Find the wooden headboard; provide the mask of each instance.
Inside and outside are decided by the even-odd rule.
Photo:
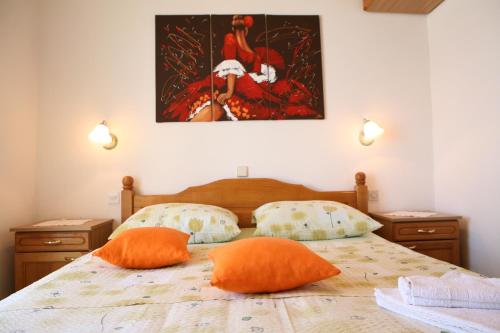
[[[219,206],[230,210],[239,216],[239,227],[252,227],[252,211],[263,204],[274,201],[297,200],[330,200],[344,203],[366,213],[368,209],[368,190],[366,184],[366,175],[362,172],[357,172],[355,176],[355,183],[354,190],[344,191],[316,191],[301,185],[287,183],[272,179],[262,178],[225,179],[199,186],[190,187],[181,192],[175,194],[153,195],[141,195],[136,193],[134,187],[134,179],[130,176],[125,176],[122,181],[123,187],[121,194],[121,218],[122,222],[141,208],[156,204],[174,202],[197,203]]]

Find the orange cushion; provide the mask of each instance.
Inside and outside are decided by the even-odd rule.
[[[170,228],[160,227],[146,227],[142,228],[137,228],[125,231],[115,238],[111,240],[92,254],[98,256],[112,264],[126,268],[145,269],[162,267],[171,265],[186,261],[190,259],[190,255],[187,249],[187,243],[190,235]]]
[[[287,239],[266,237],[239,240],[217,248],[209,252],[209,256],[215,265],[211,281],[213,286],[229,291],[245,293],[275,292],[290,289],[314,282],[339,274],[340,270],[299,242]]]

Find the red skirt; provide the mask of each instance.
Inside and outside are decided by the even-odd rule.
[[[321,114],[312,108],[312,95],[304,85],[294,80],[279,80],[274,83],[265,82],[256,83],[249,74],[245,73],[242,77],[237,78],[233,96],[226,101],[226,111],[232,113],[217,120],[274,120],[310,118],[322,118]],[[182,91],[175,96],[175,100],[166,107],[162,114],[166,121],[189,121],[193,115],[203,107],[212,103],[219,103],[215,100],[219,94],[227,91],[226,79],[219,77],[214,73],[202,80],[191,83]],[[213,102],[212,99],[211,78],[213,82]]]

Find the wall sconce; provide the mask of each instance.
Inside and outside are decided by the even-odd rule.
[[[103,148],[110,150],[116,147],[118,142],[117,138],[114,134],[110,133],[109,128],[106,122],[107,121],[103,121],[95,127],[88,135],[89,140],[95,143],[102,145]]]
[[[367,146],[371,145],[375,140],[378,137],[384,133],[384,129],[380,127],[377,123],[371,120],[365,119],[363,119],[363,125],[361,131],[359,135],[359,140],[362,145]]]

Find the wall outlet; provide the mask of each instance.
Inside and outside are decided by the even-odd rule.
[[[248,166],[238,166],[237,169],[237,177],[248,177]]]
[[[369,191],[368,193],[368,197],[369,201],[370,201],[374,202],[379,201],[379,192],[376,190],[372,190],[374,191]]]
[[[109,192],[107,196],[108,201],[108,205],[116,205],[120,204],[120,193],[118,192]]]

